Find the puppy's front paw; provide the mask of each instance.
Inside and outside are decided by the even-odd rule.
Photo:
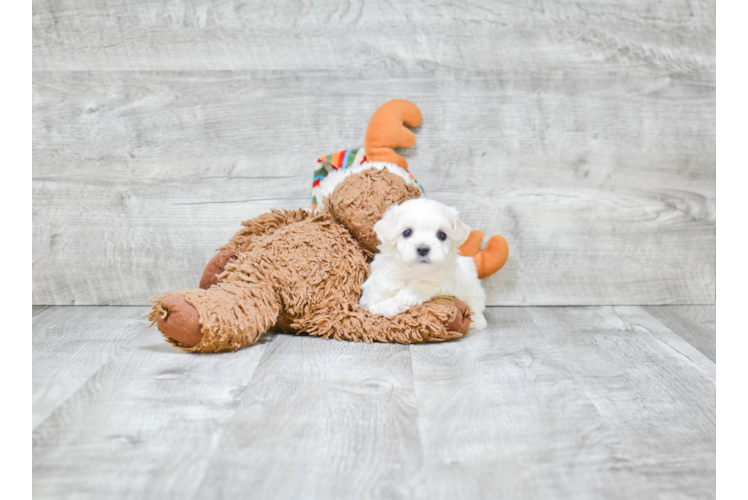
[[[478,313],[473,315],[471,319],[471,327],[475,330],[484,330],[487,326],[487,321],[482,313]]]
[[[375,314],[381,314],[387,317],[391,317],[406,311],[409,307],[401,303],[394,298],[390,298],[380,302],[371,306],[370,311]]]
[[[406,288],[395,294],[397,295],[393,298],[397,301],[408,308],[414,306],[423,304],[424,298],[420,294],[413,290]]]

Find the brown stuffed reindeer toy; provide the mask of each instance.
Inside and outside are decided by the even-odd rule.
[[[378,243],[373,227],[388,207],[422,195],[407,169],[407,161],[392,150],[397,147],[412,147],[416,137],[404,126],[415,127],[421,123],[421,111],[407,100],[394,100],[386,103],[375,112],[367,130],[365,144],[366,158],[362,163],[324,178],[318,214],[302,210],[272,212],[244,222],[243,226],[206,267],[199,289],[170,292],[153,299],[153,309],[148,316],[171,344],[191,352],[233,351],[256,342],[269,329],[346,340],[412,343],[453,339],[462,336],[469,328],[471,313],[463,302],[453,297],[439,297],[391,318],[369,312],[358,305],[362,285],[368,276],[370,263]],[[508,254],[507,242],[499,236],[492,237],[484,250],[480,250],[482,233],[475,231],[461,249],[463,255],[473,255],[481,278],[494,273],[503,265]]]

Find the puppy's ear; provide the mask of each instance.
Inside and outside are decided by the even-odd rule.
[[[378,221],[373,227],[374,231],[381,242],[388,245],[394,245],[399,234],[396,230],[400,213],[400,208],[398,204],[394,204],[386,210],[381,220]]]
[[[454,218],[453,235],[453,239],[456,247],[461,246],[467,239],[469,235],[471,230],[469,226],[463,222],[458,218]]]

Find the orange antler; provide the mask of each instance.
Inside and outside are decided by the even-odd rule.
[[[507,241],[502,236],[498,235],[491,236],[482,251],[480,248],[483,237],[483,232],[476,230],[470,232],[468,239],[459,247],[459,253],[464,256],[473,257],[478,273],[478,277],[481,279],[491,276],[504,266],[508,258],[509,250]]]
[[[469,256],[471,257],[477,254],[480,250],[484,234],[478,230],[474,230],[470,232],[467,240],[459,247],[459,251],[460,255],[465,256]]]
[[[422,120],[422,114],[418,107],[406,100],[400,99],[395,99],[387,102],[378,108],[372,116],[368,125],[365,137],[365,149],[367,161],[378,161],[394,163],[407,170],[408,164],[405,158],[394,152],[393,148],[411,148],[415,143],[415,135],[406,127],[416,127],[420,125]]]

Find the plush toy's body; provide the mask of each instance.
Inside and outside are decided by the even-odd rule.
[[[243,223],[243,227],[207,266],[199,289],[168,293],[154,299],[154,306],[149,318],[156,323],[169,342],[185,350],[196,352],[232,351],[256,342],[263,333],[272,328],[286,332],[301,333],[346,340],[408,343],[445,340],[460,337],[469,328],[470,312],[461,300],[449,297],[440,297],[391,318],[369,312],[358,305],[362,285],[368,276],[370,263],[378,242],[372,228],[389,206],[420,196],[422,191],[407,180],[397,164],[376,162],[337,179],[320,212],[315,214],[303,210],[274,211]],[[390,101],[411,114],[416,107],[406,101]],[[395,140],[385,144],[389,148],[401,146]],[[402,127],[403,116],[391,117]],[[416,127],[420,122],[420,110],[417,121],[405,122]]]
[[[463,315],[451,298],[438,299],[393,318],[372,314],[358,305],[362,284],[367,279],[373,248],[364,247],[331,213],[350,220],[360,220],[357,211],[382,212],[391,205],[420,195],[420,191],[386,170],[370,169],[349,177],[328,200],[325,210],[318,215],[301,210],[270,213],[244,223],[243,227],[222,250],[219,259],[226,260],[225,270],[209,288],[169,293],[157,300],[152,317],[173,344],[191,351],[208,352],[234,350],[253,343],[269,328],[290,332],[303,332],[337,339],[410,343],[459,337],[469,321],[469,315]],[[196,310],[199,324],[184,325],[183,310],[191,306]],[[359,189],[368,185],[370,198],[362,199]],[[363,233],[372,230],[359,225],[356,230]]]

